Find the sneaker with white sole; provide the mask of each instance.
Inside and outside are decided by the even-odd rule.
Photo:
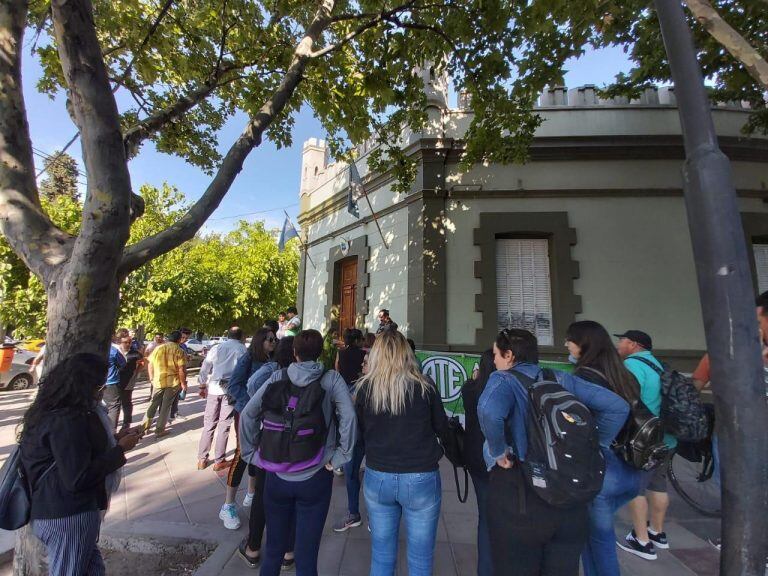
[[[350,514],[348,513],[335,524],[334,523],[333,530],[336,532],[343,532],[351,528],[357,527],[361,525],[361,514]]]
[[[221,509],[218,517],[223,521],[224,527],[230,530],[236,530],[240,528],[241,524],[235,504],[224,504]]]
[[[243,507],[247,508],[251,506],[254,498],[254,494],[246,492],[242,503]]]
[[[669,549],[669,543],[665,532],[655,532],[649,528],[648,533],[650,542],[654,545],[655,548],[664,549]]]
[[[649,542],[643,546],[637,539],[633,529],[625,538],[623,541],[617,541],[617,545],[622,549],[630,553],[647,560],[657,560],[657,555],[653,543]]]

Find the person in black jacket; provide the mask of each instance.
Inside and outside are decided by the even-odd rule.
[[[360,469],[365,453],[364,444],[362,438],[358,436],[353,452],[352,460],[343,466],[346,484],[348,503],[348,511],[340,520],[335,523],[333,528],[335,532],[343,532],[351,528],[360,526],[362,522],[359,506],[361,484],[360,479]],[[363,349],[363,333],[357,329],[346,329],[344,335],[346,347],[338,352],[335,368],[341,374],[352,394],[355,384],[362,374],[366,353]]]
[[[447,419],[440,396],[431,381],[421,374],[406,339],[399,331],[382,332],[376,339],[368,359],[368,372],[358,381],[355,406],[365,446],[367,462],[364,484],[364,495],[369,518],[372,544],[370,576],[393,576],[396,566],[400,517],[404,517],[407,534],[407,555],[408,571],[411,576],[428,576],[432,574],[434,549],[441,504],[441,483],[438,463],[443,453],[437,437],[448,438]]]
[[[465,415],[465,436],[464,453],[477,498],[478,516],[478,528],[477,543],[478,555],[477,572],[478,576],[491,576],[493,572],[492,566],[491,547],[487,521],[487,501],[489,481],[489,474],[483,455],[483,445],[485,441],[479,422],[477,411],[478,401],[484,390],[489,377],[495,370],[493,349],[488,349],[482,354],[478,368],[473,378],[467,381],[461,390]]]
[[[118,342],[119,352],[123,355],[126,361],[125,365],[119,370],[119,382],[118,386],[121,406],[123,414],[123,422],[121,427],[121,431],[126,430],[132,426],[133,404],[132,396],[136,379],[136,374],[143,356],[140,351],[134,340],[128,335],[122,334]]]
[[[101,521],[101,512],[108,507],[110,491],[116,489],[118,480],[115,473],[125,464],[125,453],[136,445],[140,437],[138,429],[128,429],[115,436],[105,410],[99,402],[107,371],[107,364],[102,358],[93,354],[78,353],[57,364],[40,383],[37,397],[25,414],[19,438],[22,463],[31,487],[31,511],[32,531],[47,547],[50,575],[59,576],[104,575],[105,569],[97,544]]]

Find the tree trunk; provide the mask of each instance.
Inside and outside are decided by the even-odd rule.
[[[54,281],[49,283],[47,293],[48,298],[46,347],[44,373],[64,359],[76,353],[83,352],[93,353],[106,358],[115,326],[119,301],[119,284],[115,269],[99,259],[96,255],[92,255],[90,266],[81,266],[77,272],[72,272],[66,269]]]
[[[99,258],[95,245],[86,260],[73,267],[71,263],[63,264],[53,279],[46,281],[48,301],[47,319],[48,325],[43,376],[62,360],[80,352],[90,352],[106,358],[117,316],[119,299],[119,282],[116,271],[116,259]],[[17,532],[14,560],[14,576],[44,576],[48,574],[45,548],[27,526]]]
[[[17,531],[13,562],[14,575],[35,576],[47,576],[48,572],[48,566],[45,548],[40,540],[32,534],[31,525],[27,525]]]

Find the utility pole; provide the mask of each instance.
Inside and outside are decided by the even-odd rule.
[[[768,408],[761,355],[761,344],[756,323],[753,287],[746,243],[729,161],[719,148],[711,113],[711,106],[706,93],[691,34],[680,0],[654,0],[674,83],[687,158],[683,170],[685,200],[696,268],[708,351],[710,355],[722,476],[722,548],[720,571],[721,576],[764,576],[768,542]]]

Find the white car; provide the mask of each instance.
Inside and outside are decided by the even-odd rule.
[[[206,348],[205,343],[197,339],[191,339],[187,340],[185,344],[189,349],[198,354],[202,353]]]
[[[37,378],[31,366],[36,354],[26,350],[17,347],[13,357],[10,371],[6,372],[0,373],[0,389],[9,390],[21,390],[31,388],[37,384]]]

